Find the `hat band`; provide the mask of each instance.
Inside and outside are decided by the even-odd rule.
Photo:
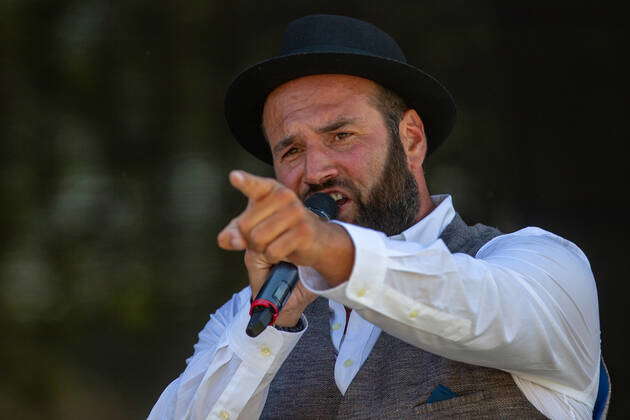
[[[403,60],[391,57],[384,57],[365,50],[359,49],[336,45],[312,45],[297,49],[293,49],[289,51],[282,51],[281,53],[286,56],[298,55],[301,54],[319,53],[323,54],[330,53],[346,53],[360,55],[370,56],[383,59],[383,58],[406,63],[406,60]]]

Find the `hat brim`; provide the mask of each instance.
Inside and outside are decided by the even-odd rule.
[[[273,165],[273,160],[269,147],[262,131],[262,112],[267,96],[275,89],[286,82],[305,76],[321,74],[343,74],[361,77],[371,80],[399,94],[405,101],[409,108],[415,109],[423,120],[428,141],[428,154],[434,151],[449,135],[454,125],[456,113],[455,104],[449,92],[436,80],[416,67],[398,61],[370,55],[347,52],[316,52],[291,54],[263,61],[245,70],[234,79],[226,94],[225,103],[225,113],[228,124],[236,140],[249,152],[263,161]]]

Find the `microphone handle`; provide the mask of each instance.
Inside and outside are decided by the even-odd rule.
[[[269,325],[273,323],[289,297],[299,278],[297,267],[291,263],[285,262],[280,262],[271,268],[269,276],[263,285],[256,298],[251,305],[250,314],[251,318],[246,329],[247,336],[256,337]]]
[[[280,262],[272,267],[268,277],[255,299],[252,303],[250,309],[250,320],[246,329],[246,333],[251,337],[256,337],[269,325],[274,323],[279,313],[289,297],[299,278],[298,274],[298,270],[295,265],[285,262]],[[334,200],[326,194],[322,193],[315,193],[304,202],[306,207],[317,215],[322,219],[328,221],[337,216],[338,209]]]

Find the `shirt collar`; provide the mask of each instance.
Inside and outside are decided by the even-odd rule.
[[[392,236],[391,239],[416,242],[425,245],[427,245],[437,240],[443,231],[451,222],[456,214],[452,202],[452,196],[444,194],[443,195],[433,195],[431,198],[435,207],[432,211],[417,223],[407,229],[400,234]]]

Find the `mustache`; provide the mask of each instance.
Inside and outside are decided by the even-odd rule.
[[[360,201],[361,197],[360,192],[356,186],[349,180],[341,178],[332,178],[320,184],[308,184],[308,188],[304,194],[303,199],[307,198],[312,195],[323,190],[328,189],[335,187],[339,187],[339,188],[349,192],[355,199]]]

